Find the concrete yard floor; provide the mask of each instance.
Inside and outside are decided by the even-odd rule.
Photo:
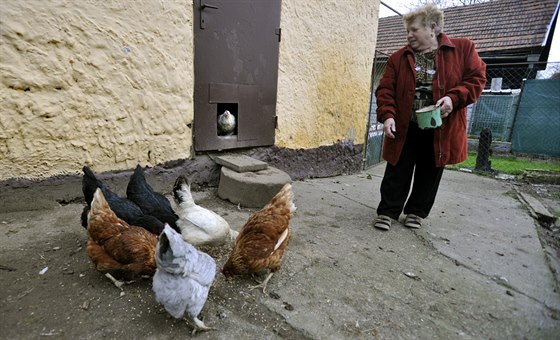
[[[293,182],[298,211],[292,221],[293,235],[285,254],[282,267],[269,282],[269,295],[247,288],[255,282],[252,277],[238,277],[228,282],[218,272],[201,317],[216,330],[194,335],[202,339],[488,339],[557,339],[560,332],[560,297],[556,271],[558,258],[543,248],[539,238],[539,226],[513,193],[511,183],[474,175],[446,170],[432,214],[418,231],[409,230],[396,222],[388,233],[372,228],[384,164],[354,175]],[[81,203],[69,203],[39,210],[32,210],[35,195],[42,194],[29,187],[26,195],[17,194],[21,205],[30,205],[30,210],[0,213],[0,338],[9,339],[51,338],[55,339],[100,338],[168,339],[191,336],[191,328],[186,321],[173,319],[154,299],[150,280],[140,280],[124,287],[124,294],[94,268],[85,251],[87,232],[80,224]],[[219,199],[215,187],[192,193],[197,203],[221,214],[238,231],[255,209],[244,208]],[[202,248],[215,258],[219,267],[224,264],[232,247]]]

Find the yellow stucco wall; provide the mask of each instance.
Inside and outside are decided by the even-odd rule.
[[[26,0],[22,1],[3,1],[1,11],[0,80],[0,100],[2,104],[0,119],[0,179],[19,177],[36,178],[79,172],[84,164],[94,164],[96,171],[116,170],[133,168],[139,163],[153,165],[170,160],[189,157],[192,137],[187,125],[193,121],[192,1],[117,1],[113,0],[103,1]]]
[[[293,148],[309,148],[332,144],[340,140],[351,140],[358,144],[364,143],[370,97],[371,71],[375,47],[379,1],[357,0],[322,0],[296,1],[284,0],[282,8],[282,41],[280,47],[280,54],[277,107],[278,125],[276,140],[278,146]]]
[[[12,178],[37,178],[80,173],[83,164],[93,165],[95,171],[132,169],[138,163],[151,166],[173,160],[190,158],[192,154],[193,87],[193,0],[152,1],[102,0],[27,0],[1,2],[0,28],[0,180]],[[370,77],[377,25],[378,1],[362,0],[282,0],[282,37],[279,68],[276,143],[280,147],[311,148],[350,139],[361,145],[364,141],[369,95]]]

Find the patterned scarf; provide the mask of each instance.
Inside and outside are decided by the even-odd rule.
[[[433,92],[432,81],[436,71],[436,65],[435,60],[436,50],[424,54],[414,53],[415,60],[416,80],[416,87],[415,96],[413,104],[413,112],[411,119],[416,122],[416,116],[414,112],[418,109],[426,106],[433,105]]]

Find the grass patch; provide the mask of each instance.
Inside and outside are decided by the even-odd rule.
[[[504,174],[518,175],[522,174],[524,170],[551,170],[560,172],[560,162],[552,160],[545,160],[531,159],[523,157],[509,156],[491,156],[490,159],[492,169]],[[461,163],[452,165],[447,165],[446,168],[457,170],[460,168],[466,168],[474,170],[476,163],[477,153],[469,153],[467,160]]]

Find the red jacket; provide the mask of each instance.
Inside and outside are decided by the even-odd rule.
[[[442,97],[448,96],[452,99],[454,110],[443,121],[443,125],[434,131],[434,145],[435,163],[437,167],[462,162],[467,158],[467,129],[466,106],[476,101],[484,88],[486,81],[486,65],[479,56],[472,41],[462,38],[449,38],[442,32],[438,37],[438,49],[436,55],[436,75],[433,79],[433,95],[434,103]],[[395,139],[384,137],[383,158],[392,165],[396,165],[400,157],[407,133],[409,125],[415,91],[416,72],[414,66],[413,50],[408,45],[390,55],[384,74],[376,90],[377,107],[377,117],[379,122],[383,122],[389,118],[394,118],[396,125]]]

